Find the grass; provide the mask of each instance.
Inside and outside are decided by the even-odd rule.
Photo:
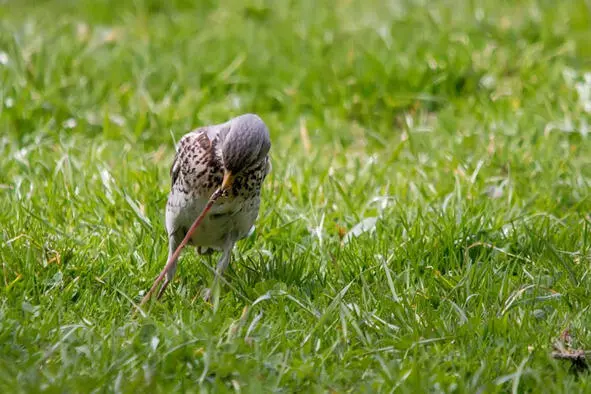
[[[552,392],[591,392],[588,374],[573,375],[566,363],[551,359],[552,344],[567,327],[577,348],[591,349],[591,217],[591,147],[588,134],[591,121],[591,2],[583,0],[563,1],[336,1],[269,2],[263,0],[208,2],[139,0],[63,1],[0,1],[0,383],[1,392],[132,392],[207,391]],[[133,319],[130,313],[166,261],[167,247],[163,218],[175,141],[195,126],[221,122],[246,111],[259,113],[271,129],[273,170],[265,185],[256,233],[238,245],[216,312],[198,296],[211,281],[213,261],[185,250],[176,280],[163,299]]]

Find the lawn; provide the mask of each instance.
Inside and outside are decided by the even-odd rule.
[[[321,1],[55,0],[3,0],[0,11],[0,392],[163,392],[179,391],[294,392],[591,392],[590,374],[573,372],[568,361],[552,359],[553,345],[567,329],[574,349],[591,349],[591,4],[588,0]],[[176,278],[160,302],[151,302],[134,315],[133,310],[166,261],[167,247],[164,214],[176,141],[196,126],[222,122],[246,111],[259,114],[271,129],[273,170],[265,182],[256,232],[238,244],[216,310],[200,296],[210,284],[217,256],[201,257],[185,249]]]

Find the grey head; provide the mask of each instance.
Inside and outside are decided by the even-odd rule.
[[[232,119],[228,122],[229,128],[222,145],[222,154],[225,170],[235,175],[241,172],[259,164],[267,157],[271,144],[268,128],[259,116],[252,114],[244,114]]]

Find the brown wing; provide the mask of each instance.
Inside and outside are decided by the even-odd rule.
[[[208,128],[206,127],[196,130],[195,132],[197,133],[196,137],[196,141],[199,145],[201,149],[208,152],[211,147],[211,142],[207,134]]]
[[[171,188],[173,187],[177,180],[180,172],[180,167],[179,158],[180,146],[179,148],[176,152],[170,171],[171,181]]]
[[[189,152],[194,152],[196,150],[203,154],[204,154],[210,150],[212,145],[207,133],[207,126],[196,130],[182,137],[180,141],[170,170],[171,182],[171,186],[172,188],[177,181],[182,167],[183,157]]]

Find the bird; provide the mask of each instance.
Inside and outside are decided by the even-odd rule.
[[[261,189],[264,181],[271,170],[271,163],[269,155],[271,144],[269,131],[263,120],[257,115],[248,113],[235,117],[224,123],[201,127],[186,134],[179,141],[170,172],[171,186],[166,206],[165,221],[169,244],[168,261],[172,257],[193,223],[216,190],[222,190],[223,194],[215,202],[210,211],[197,228],[187,243],[196,247],[198,253],[204,255],[219,251],[221,255],[215,268],[215,282],[221,276],[230,263],[232,252],[237,241],[246,237],[254,230],[254,225],[259,213]],[[167,271],[157,296],[159,299],[175,275],[178,261],[178,257]]]

